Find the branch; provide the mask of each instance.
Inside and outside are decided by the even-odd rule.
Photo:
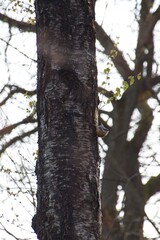
[[[35,123],[38,121],[35,119],[30,115],[31,116],[28,116],[22,120],[16,123],[3,128],[4,129],[0,129],[0,138],[7,134],[10,134],[12,131],[14,129],[18,126],[24,124],[31,123]]]
[[[14,27],[17,28],[23,32],[36,32],[36,26],[32,24],[25,22],[16,20],[11,18],[4,14],[0,13],[0,20],[4,22],[9,24],[10,27]]]
[[[152,77],[150,81],[150,83],[152,87],[159,83],[160,83],[160,75],[154,77]]]
[[[98,92],[108,98],[113,97],[113,92],[109,91],[108,90],[104,88],[99,86],[98,88]]]
[[[12,45],[7,41],[1,38],[0,39],[0,40],[4,42],[5,44],[6,42],[7,48],[9,46],[17,51],[22,55],[27,58],[35,62],[38,62],[36,60],[31,58],[27,55],[21,51],[16,47],[15,47]]]
[[[144,193],[145,202],[147,202],[149,199],[151,197],[158,192],[160,192],[160,183],[159,185],[160,181],[160,173],[159,175],[155,177],[151,177],[148,181],[143,187]]]
[[[154,222],[150,219],[146,213],[145,214],[146,219],[151,223],[151,224],[155,229],[159,235],[160,237],[160,232],[158,228]]]
[[[4,105],[7,101],[9,99],[16,93],[20,93],[25,94],[27,93],[27,95],[32,96],[36,94],[36,90],[27,90],[18,86],[14,85],[8,85],[8,84],[4,86],[0,92],[1,93],[3,92],[6,87],[7,87],[11,90],[10,91],[6,97],[0,102],[0,106]]]
[[[145,1],[147,0],[142,0],[141,4],[141,8],[140,12],[141,20],[144,21],[148,15],[150,11],[151,7],[152,8],[154,1],[155,0],[149,0]]]
[[[23,240],[19,238],[18,238],[13,234],[9,231],[8,232],[7,227],[6,229],[2,223],[0,223],[3,228],[0,230],[3,230],[9,235],[13,238],[17,240]]]
[[[143,1],[141,12],[141,17],[139,25],[139,31],[137,43],[136,52],[136,57],[135,66],[136,72],[140,72],[141,71],[143,66],[143,62],[145,61],[146,56],[145,51],[144,53],[145,48],[150,49],[150,46],[152,46],[154,41],[153,40],[153,31],[156,24],[160,18],[160,5],[154,13],[150,13],[149,8],[150,10],[151,5],[149,5],[148,6],[147,1]],[[154,49],[154,46],[153,47]]]
[[[153,15],[155,18],[155,22],[157,22],[160,18],[160,5],[155,12],[154,11]]]
[[[148,101],[144,101],[139,103],[138,109],[141,114],[141,120],[139,121],[139,125],[136,131],[133,139],[129,142],[128,141],[128,146],[133,152],[138,154],[144,142],[151,127],[153,118],[153,114],[152,110],[149,106],[147,102]]]
[[[5,152],[5,150],[13,144],[17,142],[18,141],[24,141],[22,140],[26,137],[29,137],[30,135],[35,133],[36,131],[37,133],[38,127],[35,127],[35,128],[27,132],[24,132],[20,135],[13,138],[8,142],[7,143],[2,145],[2,147],[0,151],[0,155]]]
[[[142,4],[141,14],[140,27],[139,31],[138,44],[139,42],[141,46],[147,46],[150,42],[151,35],[153,34],[153,30],[156,24],[160,18],[160,5],[155,12],[151,14],[147,8],[145,6],[147,4],[144,4],[144,6]],[[143,1],[146,2],[148,1]],[[144,13],[145,11],[145,15]]]
[[[100,25],[96,22],[95,21],[96,34],[97,40],[98,40],[105,50],[105,54],[110,55],[110,51],[115,49],[117,52],[117,56],[114,58],[112,60],[118,72],[119,72],[123,79],[127,79],[129,77],[127,76],[133,75],[133,73],[130,68],[123,56],[121,51],[116,47],[116,50],[114,44],[114,43],[111,39],[106,33]]]

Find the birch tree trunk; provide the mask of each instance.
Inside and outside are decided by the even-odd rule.
[[[39,156],[36,168],[36,172],[38,180],[37,201],[37,211],[32,223],[34,229],[39,240],[81,240],[95,240],[100,239],[100,215],[98,190],[99,178],[99,160],[94,116],[97,103],[97,74],[95,56],[94,6],[94,1],[88,0],[59,0],[55,1],[43,0],[36,0],[37,39],[38,67],[37,102],[38,126],[38,134]]]

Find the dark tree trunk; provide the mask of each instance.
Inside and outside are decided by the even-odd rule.
[[[137,131],[134,137],[139,136],[139,141],[134,142],[135,138],[132,141],[128,142],[127,139],[129,124],[132,115],[133,107],[136,103],[135,100],[137,97],[137,88],[136,83],[129,91],[125,93],[121,100],[115,102],[113,116],[112,114],[114,128],[111,129],[110,134],[107,139],[108,149],[104,171],[102,183],[102,201],[103,223],[103,240],[138,240],[142,239],[143,233],[144,204],[143,197],[143,189],[139,169],[138,155],[139,151],[137,148],[141,148],[141,141],[144,142],[141,138],[145,138],[149,128],[152,121],[152,115],[149,121],[148,117],[144,126],[145,130],[141,128],[141,124]],[[124,191],[125,196],[123,201],[124,207],[123,209],[124,213],[123,224],[123,228],[121,228],[122,222],[120,225],[119,215],[116,210],[117,200],[117,190],[119,185],[121,185]]]
[[[95,132],[95,122],[94,115],[97,102],[97,74],[95,56],[94,8],[94,1],[86,0],[68,0],[63,1],[57,0],[53,1],[41,0],[36,0],[37,37],[38,65],[37,111],[38,115],[38,133],[39,155],[36,170],[38,180],[37,201],[37,212],[33,219],[33,227],[37,235],[39,240],[74,240],[78,239],[95,240],[100,239],[100,215],[98,190],[99,174],[99,162],[97,142],[97,138]]]

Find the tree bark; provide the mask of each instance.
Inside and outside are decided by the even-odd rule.
[[[95,57],[94,5],[93,1],[87,0],[50,1],[44,0],[36,0],[37,39],[38,67],[37,102],[38,126],[38,135],[39,155],[36,170],[38,180],[37,201],[37,211],[32,223],[34,229],[37,234],[38,239],[42,240],[76,240],[85,239],[96,240],[100,239],[100,214],[98,189],[99,179],[99,160],[97,143],[97,139],[95,131],[95,110],[97,103],[97,73]]]

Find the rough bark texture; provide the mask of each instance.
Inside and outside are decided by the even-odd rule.
[[[38,133],[39,157],[36,168],[36,172],[38,180],[37,201],[37,212],[33,219],[33,227],[37,235],[39,240],[83,240],[95,240],[100,239],[100,218],[98,188],[99,168],[99,161],[97,143],[97,138],[95,132],[94,114],[97,102],[97,84],[96,79],[97,75],[95,57],[94,7],[93,1],[87,0],[50,1],[44,0],[36,0],[36,6],[38,65],[38,86],[37,93]]]

